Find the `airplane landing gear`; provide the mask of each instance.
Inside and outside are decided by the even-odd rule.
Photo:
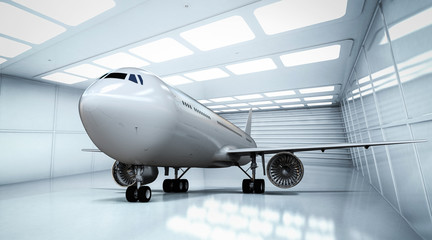
[[[152,194],[150,187],[146,186],[141,186],[143,181],[141,172],[142,173],[144,169],[142,166],[135,166],[136,180],[136,185],[129,186],[126,191],[126,198],[128,202],[138,202],[136,201],[145,202],[149,202],[151,198]]]
[[[261,194],[265,192],[265,184],[264,179],[256,179],[256,170],[257,166],[256,159],[256,154],[251,154],[252,160],[250,168],[252,172],[252,177],[244,170],[239,165],[238,167],[250,178],[248,179],[244,179],[242,183],[242,189],[243,193],[254,193]],[[264,155],[262,155],[263,167],[264,169]],[[263,168],[263,170],[265,176],[265,171]]]
[[[183,192],[187,192],[189,188],[189,183],[187,179],[181,179],[181,177],[191,168],[186,169],[178,178],[178,172],[179,168],[174,168],[175,172],[175,179],[165,179],[163,183],[163,191],[167,193],[172,192],[176,193]],[[166,170],[169,168],[166,168],[165,173],[165,175],[168,175],[168,171]]]

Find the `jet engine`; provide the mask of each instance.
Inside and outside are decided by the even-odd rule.
[[[135,184],[136,180],[136,176],[134,168],[134,165],[125,164],[118,161],[117,161],[113,164],[112,171],[112,175],[117,184],[121,186],[129,186]],[[142,171],[142,180],[143,178],[142,184],[148,184],[154,181],[157,177],[159,172],[157,167],[145,166],[144,167],[144,171]]]
[[[280,188],[290,188],[295,186],[302,180],[304,172],[304,168],[302,163],[298,157],[293,154],[289,152],[282,152],[273,156],[268,163],[267,168],[267,174],[268,178],[272,184]]]

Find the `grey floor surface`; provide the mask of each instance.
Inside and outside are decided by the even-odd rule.
[[[0,239],[166,239],[278,239],[319,240],[360,239],[364,240],[383,239],[421,239],[406,222],[366,181],[359,172],[349,168],[306,166],[307,174],[304,181],[291,190],[280,190],[274,187],[266,179],[267,191],[262,195],[246,195],[240,192],[241,179],[234,180],[227,177],[209,180],[205,179],[206,174],[202,171],[195,176],[192,169],[189,180],[191,187],[188,193],[167,194],[162,192],[161,185],[164,176],[160,175],[157,181],[152,184],[153,196],[150,203],[127,203],[124,196],[125,190],[114,183],[109,171],[34,182],[0,186]],[[223,174],[225,170],[205,170]]]

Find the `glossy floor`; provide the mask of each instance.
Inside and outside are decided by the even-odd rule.
[[[292,239],[307,240],[324,239],[328,240],[347,239],[421,239],[400,216],[367,182],[360,173],[349,168],[310,166],[305,166],[307,173],[303,182],[291,190],[280,190],[271,186],[266,179],[267,191],[264,195],[242,195],[240,188],[241,179],[234,180],[228,175],[214,179],[208,179],[211,175],[224,174],[224,170],[191,170],[189,177],[191,188],[188,193],[165,194],[161,190],[162,175],[152,184],[153,196],[150,203],[127,203],[124,196],[124,189],[117,186],[112,180],[109,172],[103,172],[29,183],[0,186],[0,239],[225,239]]]

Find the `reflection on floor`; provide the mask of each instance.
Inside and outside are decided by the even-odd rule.
[[[241,193],[240,179],[226,187],[226,177],[218,188],[215,184],[207,185],[202,172],[188,176],[191,186],[189,193],[164,194],[161,190],[162,175],[152,184],[153,196],[150,203],[127,203],[124,196],[124,189],[114,184],[109,171],[30,183],[0,186],[0,239],[225,239],[282,239],[315,240],[360,239],[364,240],[381,239],[421,239],[398,214],[367,182],[357,171],[347,168],[306,166],[309,177],[292,190],[280,190],[271,186],[267,180],[267,192],[263,195],[246,195]]]

